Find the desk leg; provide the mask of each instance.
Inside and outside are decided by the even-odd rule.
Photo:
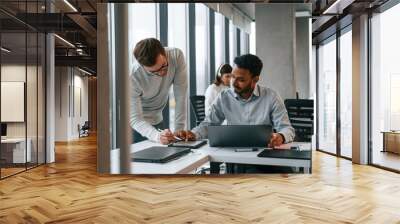
[[[219,162],[210,162],[210,173],[213,174],[219,174],[220,172],[220,167],[221,163]]]
[[[311,167],[304,167],[304,174],[311,174]]]

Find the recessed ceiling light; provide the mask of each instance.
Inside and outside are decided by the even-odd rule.
[[[1,51],[3,51],[7,53],[10,53],[12,51],[4,47],[1,47],[1,49],[0,47]]]
[[[79,70],[84,73],[90,76],[94,75],[93,74],[85,70],[78,67],[77,66],[78,70]]]
[[[56,34],[53,35],[63,42],[73,48],[75,48],[75,45],[74,45],[70,42],[60,36]]]
[[[64,0],[65,4],[67,4],[74,12],[78,12],[78,10],[69,2],[67,1],[69,0]]]

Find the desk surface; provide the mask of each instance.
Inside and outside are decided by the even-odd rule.
[[[193,149],[192,152],[177,159],[164,164],[151,163],[135,162],[131,162],[131,174],[184,174],[194,170],[207,162],[218,162],[239,163],[244,164],[267,165],[286,166],[303,167],[307,168],[311,167],[311,160],[292,159],[270,158],[265,158],[257,157],[257,154],[261,151],[247,152],[235,152],[233,148],[219,148],[211,147],[207,144],[198,149]],[[131,152],[136,152],[152,146],[161,146],[160,144],[149,141],[145,141],[131,145]],[[119,167],[119,149],[116,150],[112,150],[111,157],[111,173],[118,173]],[[303,149],[311,149],[311,143],[302,143],[292,143],[281,146],[283,148],[290,148],[290,146],[298,146]]]
[[[4,138],[6,139],[1,139],[1,143],[14,143],[14,144],[16,143],[25,142],[25,138]],[[30,139],[28,138],[27,140],[29,141]]]

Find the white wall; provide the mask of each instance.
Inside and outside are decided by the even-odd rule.
[[[44,99],[45,99],[44,92],[44,76],[41,66],[35,66],[15,63],[13,64],[3,64],[1,67],[1,81],[7,82],[24,82],[26,87],[26,106],[24,105],[21,112],[26,114],[26,120],[22,122],[7,122],[7,137],[12,138],[24,138],[26,135],[32,145],[28,146],[31,148],[33,161],[36,162],[36,158],[38,158],[40,163],[44,162],[45,141],[44,136],[45,132]],[[2,107],[1,110],[11,110],[11,108],[6,108]],[[37,153],[40,155],[37,157]],[[1,98],[6,97],[6,95]]]
[[[57,141],[67,141],[77,139],[79,135],[78,130],[78,124],[83,125],[88,119],[88,78],[85,76],[77,69],[69,67],[56,67],[55,96],[55,124],[56,128],[55,139]]]

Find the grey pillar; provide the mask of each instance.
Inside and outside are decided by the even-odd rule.
[[[311,38],[310,34],[311,30],[311,23],[309,18],[299,17],[301,18],[296,18],[296,71],[297,81],[296,90],[299,94],[299,98],[306,99],[310,98],[310,79],[311,57],[311,51],[310,53],[311,45]]]
[[[55,134],[55,53],[55,49],[54,34],[50,33],[46,35],[46,69],[45,75],[46,73],[46,135],[46,163],[50,163],[55,162],[55,146],[54,142]],[[54,6],[49,2],[46,3],[47,12],[54,12]]]
[[[189,17],[188,21],[189,25],[189,96],[193,96],[197,94],[196,87],[196,57],[195,40],[196,36],[195,25],[195,3],[189,3]],[[194,128],[196,126],[195,115],[193,110],[189,107],[190,114],[189,118],[190,120],[189,125],[190,129]]]
[[[97,125],[98,129],[97,134],[97,173],[110,173],[111,169],[110,160],[110,154],[113,147],[112,144],[112,133],[115,133],[116,128],[112,128],[112,111],[115,112],[115,110],[111,110],[112,106],[111,91],[112,93],[112,82],[110,54],[110,47],[109,32],[108,28],[110,19],[110,8],[111,4],[97,4],[98,15],[97,16],[97,46],[105,46],[97,48],[97,89],[101,91],[97,91],[97,114],[98,112]]]
[[[224,23],[225,21],[224,28],[224,36],[225,42],[224,40],[225,46],[225,62],[222,63],[230,63],[230,59],[229,44],[230,40],[229,39],[229,19],[225,18]],[[232,54],[234,53],[232,52],[231,52]]]
[[[210,71],[209,84],[211,84],[215,79],[216,72],[215,57],[215,13],[211,8],[209,11],[209,35],[210,45],[209,50],[210,48],[209,54],[210,52],[209,59]]]
[[[115,63],[116,85],[117,96],[119,108],[119,121],[118,132],[120,136],[120,174],[127,174],[131,172],[130,166],[131,164],[130,149],[130,145],[132,142],[131,128],[129,122],[130,103],[129,100],[129,50],[128,33],[129,29],[128,22],[128,4],[114,4],[115,14]]]
[[[168,46],[168,4],[166,3],[160,3],[159,6],[159,12],[160,16],[159,17],[160,37],[160,41],[163,46]],[[162,112],[163,116],[163,123],[164,129],[166,129],[170,127],[170,119],[169,106],[170,108],[169,101],[169,97],[168,100]]]
[[[256,41],[257,45],[256,49],[256,53],[264,63],[260,83],[266,86],[269,86],[278,92],[283,99],[290,98],[294,98],[296,89],[295,85],[295,48],[294,50],[296,34],[295,36],[295,12],[292,4],[257,4],[255,15],[256,19]]]
[[[363,15],[353,20],[352,29],[352,75],[353,73],[352,82],[352,141],[352,159],[354,163],[363,164],[367,164],[368,160],[368,86],[368,15]]]

